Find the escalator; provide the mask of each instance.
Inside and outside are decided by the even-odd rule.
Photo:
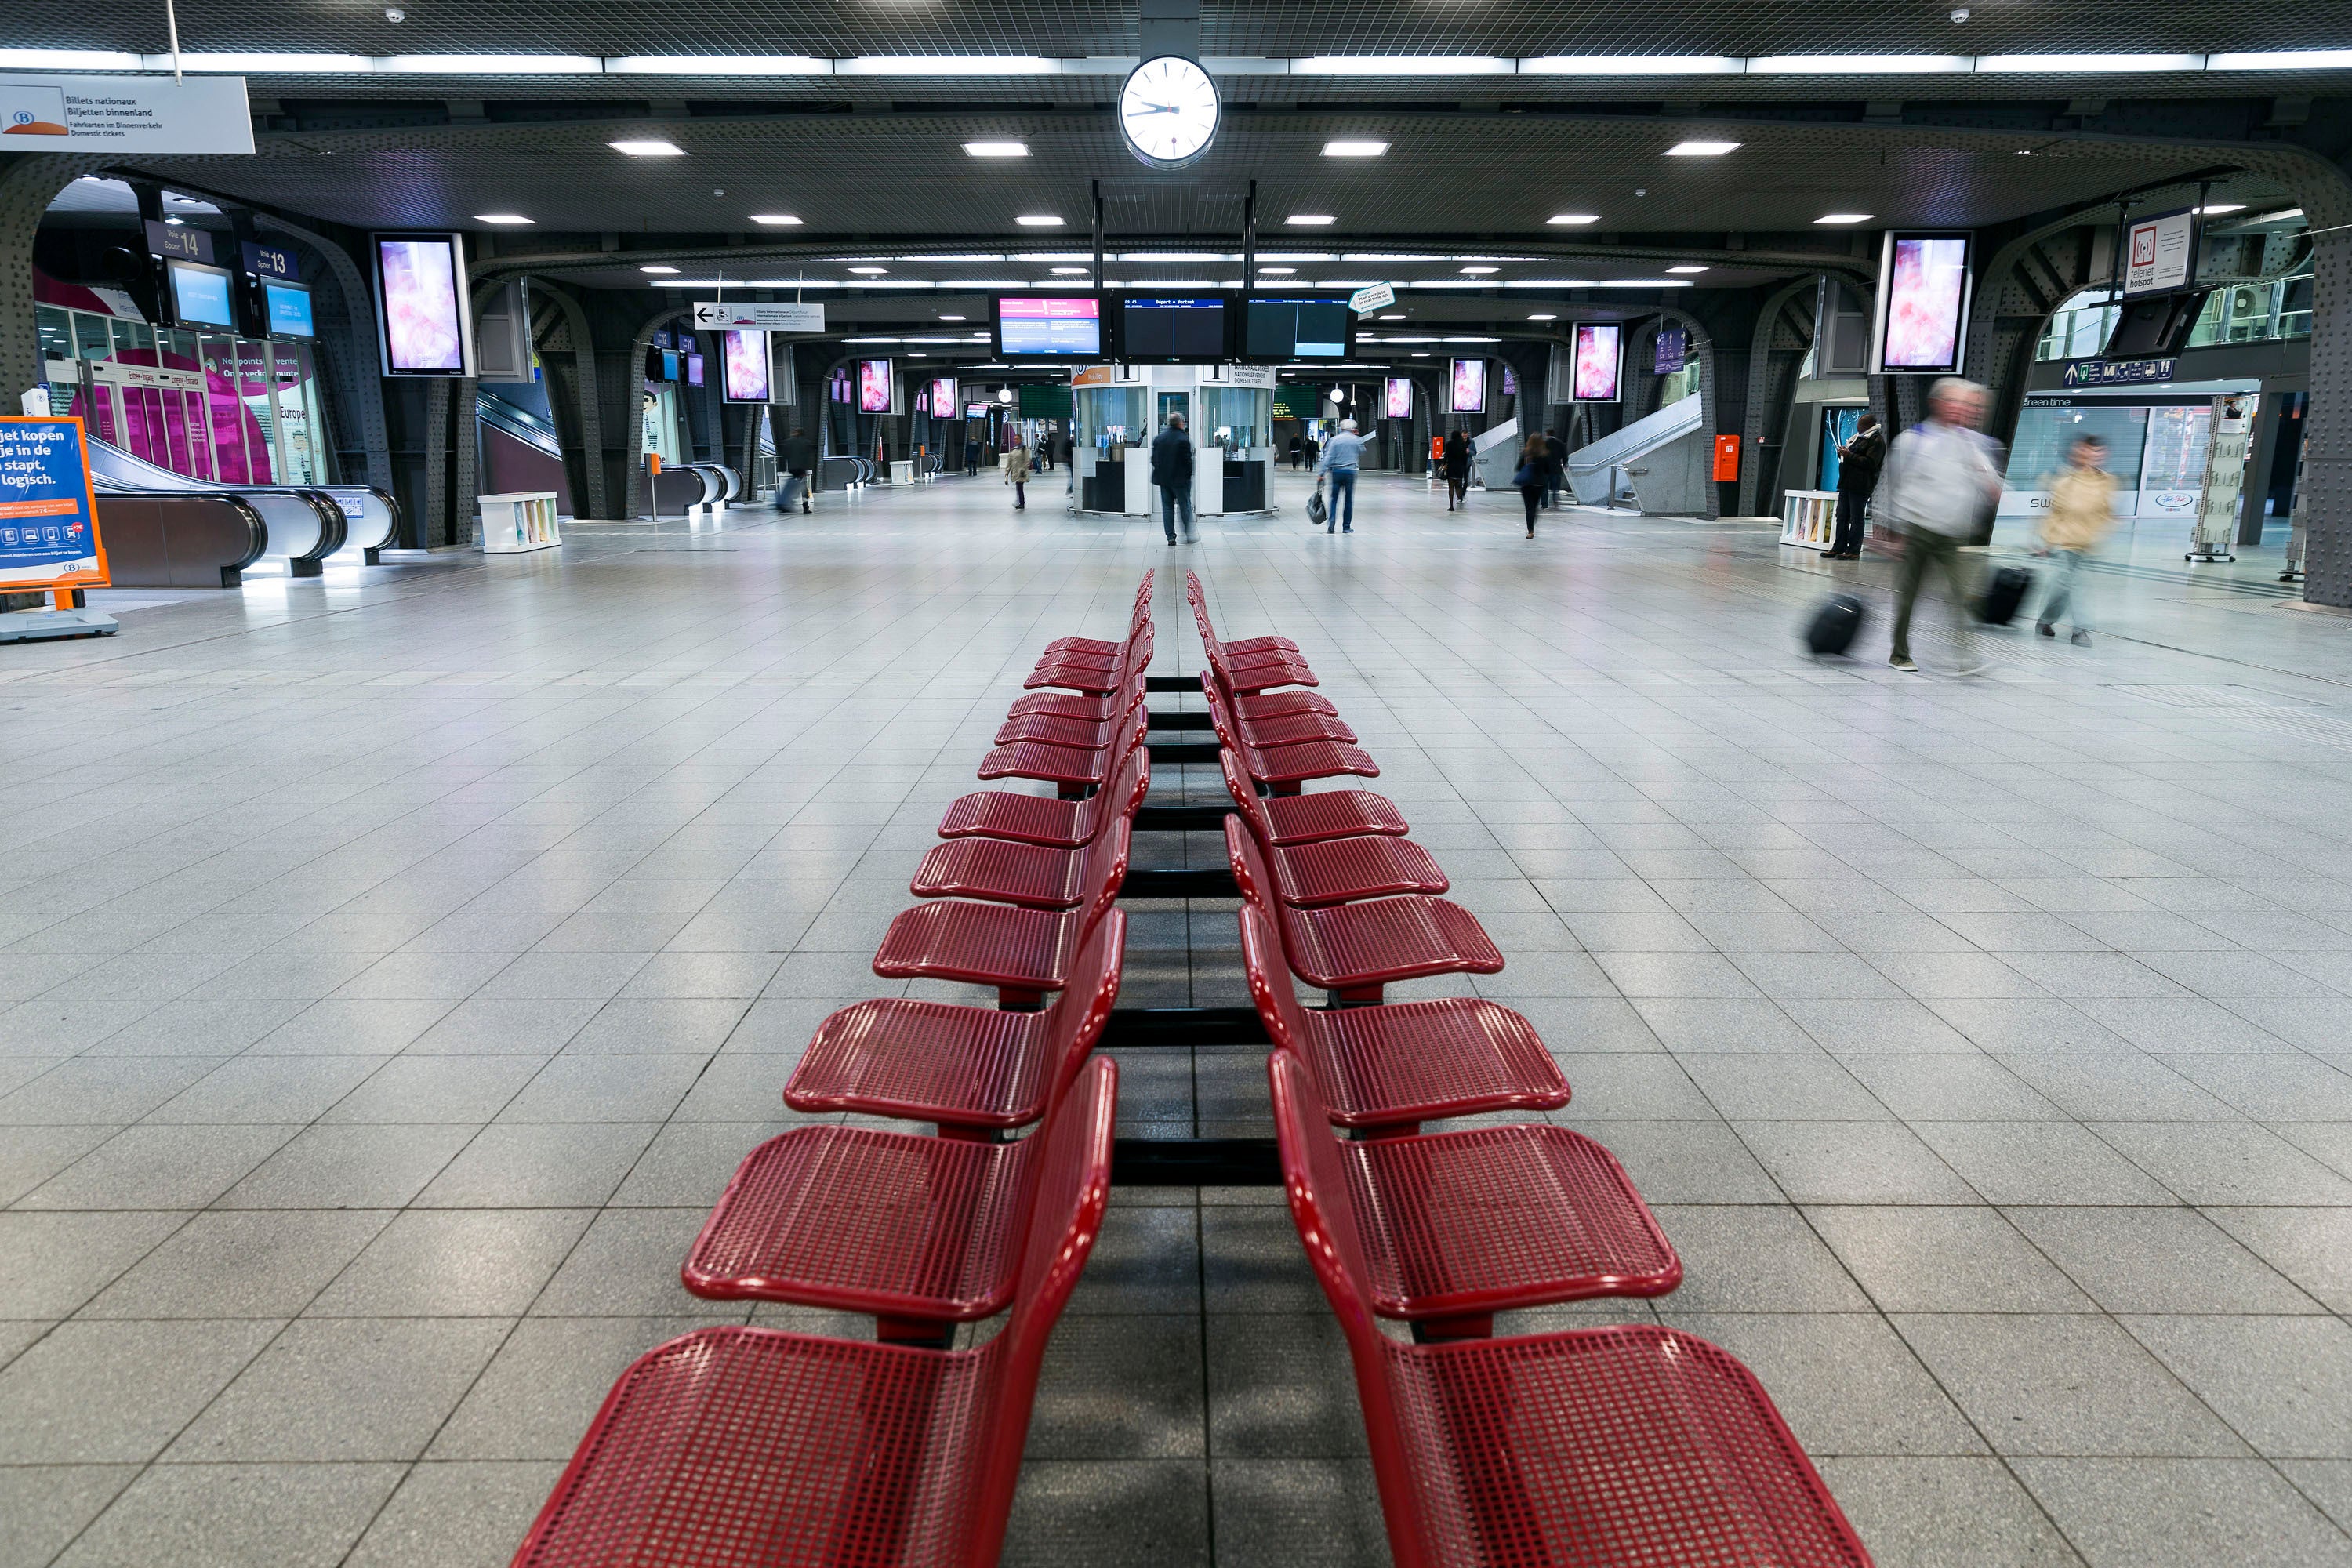
[[[477,389],[477,408],[481,463],[481,494],[552,492],[557,498],[556,509],[560,518],[576,516],[559,433],[548,416],[510,396],[495,384]]]
[[[1580,504],[1612,505],[1630,500],[1644,514],[1703,510],[1710,447],[1704,427],[1702,397],[1696,392],[1570,454],[1566,461],[1568,481]]]
[[[100,504],[101,528],[110,513],[142,519],[138,527],[173,532],[177,519],[209,518],[221,526],[190,524],[197,537],[230,536],[236,531],[226,521],[237,509],[173,505],[178,497],[233,498],[263,529],[262,549],[245,560],[219,562],[224,585],[234,585],[235,574],[261,555],[284,558],[291,576],[318,576],[324,560],[344,550],[358,550],[366,564],[376,564],[381,552],[397,541],[401,519],[398,505],[388,492],[368,486],[240,484],[199,479],[157,466],[92,435],[87,442],[91,476]],[[209,556],[215,546],[191,544],[188,550]],[[131,584],[122,585],[185,586],[185,582]],[[166,551],[176,560],[186,552]]]

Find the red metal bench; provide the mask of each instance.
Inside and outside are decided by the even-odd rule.
[[[916,898],[961,898],[1047,910],[1067,910],[1086,901],[1093,890],[1092,845],[1068,849],[997,839],[962,838],[938,845],[927,853],[909,886]],[[1111,820],[1104,833],[1131,833],[1131,819],[1123,816]]]
[[[1047,654],[1061,653],[1108,655],[1119,652],[1126,645],[1125,639],[1112,640],[1065,636],[1047,644]],[[1150,618],[1149,612],[1156,569],[1147,569],[1135,595],[1131,614],[1129,636]]]
[[[1364,836],[1331,838],[1288,847],[1272,845],[1263,812],[1264,802],[1252,792],[1235,797],[1245,824],[1267,860],[1279,902],[1291,907],[1308,908],[1409,893],[1444,894],[1451,883],[1427,851],[1408,838],[1392,836]],[[1221,752],[1221,762],[1234,753]]]
[[[1377,777],[1381,771],[1367,752],[1353,745],[1329,741],[1307,742],[1264,750],[1243,738],[1220,693],[1204,683],[1213,724],[1221,742],[1234,752],[1249,777],[1278,795],[1297,795],[1302,783],[1340,776]]]
[[[786,1105],[804,1113],[850,1112],[935,1123],[944,1138],[983,1137],[1032,1124],[1062,1094],[1094,1048],[1117,997],[1123,966],[1126,911],[1114,909],[1097,923],[1074,965],[1069,984],[1050,1007],[1035,1014],[963,1006],[908,998],[874,998],[838,1011],[822,1023],[782,1091]]]
[[[1034,910],[1008,904],[943,899],[921,904],[899,913],[888,929],[872,964],[878,976],[894,979],[927,977],[997,986],[1001,1005],[1010,1008],[1036,1007],[1045,993],[1066,985],[1077,952],[1115,900],[1129,863],[1129,829],[1121,820],[1087,848],[1089,900],[1078,908],[1065,911]]]
[[[996,747],[983,757],[976,774],[984,781],[1015,777],[1053,783],[1063,798],[1072,798],[1107,784],[1122,761],[1119,744],[1139,745],[1148,732],[1149,718],[1139,688],[1131,704],[1116,722],[1123,731],[1104,749],[1076,748],[1031,740]]]
[[[1404,817],[1385,796],[1358,789],[1260,796],[1254,784],[1244,776],[1237,753],[1228,747],[1220,752],[1220,764],[1229,790],[1237,805],[1247,810],[1246,801],[1255,801],[1261,822],[1256,836],[1270,846],[1286,847],[1367,835],[1403,836],[1410,830]]]
[[[1379,1315],[1409,1321],[1418,1341],[1491,1336],[1495,1312],[1605,1297],[1654,1297],[1672,1291],[1682,1279],[1682,1263],[1618,1162],[1600,1143],[1567,1129],[1543,1124],[1520,1124],[1343,1142],[1327,1127],[1327,1111],[1306,1062],[1279,1049],[1269,1057],[1276,1134],[1286,1172],[1306,1172],[1323,1204],[1348,1203],[1361,1249],[1371,1307]]]
[[[1274,655],[1257,656],[1244,661],[1228,660],[1213,651],[1208,656],[1211,668],[1221,686],[1235,693],[1254,695],[1282,687],[1313,687],[1320,683],[1313,669],[1297,656]]]
[[[1380,1002],[1386,984],[1445,973],[1493,973],[1504,968],[1504,959],[1470,911],[1444,899],[1413,895],[1305,910],[1281,904],[1258,847],[1237,816],[1229,816],[1224,826],[1228,853],[1241,892],[1276,925],[1290,969],[1307,983],[1331,992],[1340,1003]]]
[[[1153,648],[1153,633],[1148,621],[1130,639],[1121,656],[1108,661],[1076,659],[1043,661],[1024,680],[1027,689],[1056,688],[1097,696],[1119,691],[1129,670],[1148,668]]]
[[[1045,1161],[1082,1161],[1084,1145],[1066,1127],[1087,1121],[1089,1096],[1082,1091],[1055,1100],[1036,1136],[1008,1142],[954,1139],[839,1124],[799,1127],[759,1145],[743,1159],[686,1257],[680,1277],[688,1291],[707,1299],[766,1300],[875,1316],[879,1340],[945,1346],[956,1323],[992,1317],[1007,1306]]]
[[[1186,598],[1192,609],[1205,646],[1215,648],[1229,658],[1270,651],[1297,652],[1298,645],[1285,637],[1268,636],[1226,642],[1215,638],[1206,610],[1204,591],[1196,573],[1187,571]]]
[[[1374,1320],[1372,1274],[1349,1205],[1283,1149],[1287,1199],[1306,1251],[1349,1345],[1392,1558],[1398,1568],[1492,1568],[1495,1564],[1742,1568],[1870,1568],[1867,1552],[1754,1375],[1721,1349],[1685,1332],[1643,1325],[1435,1343],[1403,1343],[1381,1334]]]
[[[966,795],[950,805],[937,831],[943,839],[993,838],[1067,848],[1091,843],[1116,816],[1131,818],[1149,793],[1149,753],[1135,731],[1130,731],[1127,752],[1109,786],[1078,801],[1004,791],[983,791]]]
[[[1513,1110],[1544,1112],[1568,1104],[1570,1091],[1532,1024],[1517,1012],[1483,998],[1455,997],[1333,1009],[1308,1009],[1299,1005],[1276,932],[1258,909],[1245,901],[1238,913],[1243,957],[1254,1003],[1275,1045],[1303,1059],[1313,1074],[1325,1113],[1332,1123],[1378,1138],[1414,1133],[1422,1121]]]
[[[751,1564],[936,1565],[940,1568],[993,1568],[1017,1479],[1043,1350],[1100,1232],[1108,1198],[1116,1074],[1108,1058],[1094,1063],[1069,1098],[1082,1110],[1057,1126],[1065,1145],[1047,1151],[1015,1273],[1011,1314],[1003,1331],[974,1349],[947,1352],[732,1326],[698,1331],[649,1352],[618,1379],[514,1559],[515,1568],[614,1568],[621,1563],[684,1568],[750,1568]]]

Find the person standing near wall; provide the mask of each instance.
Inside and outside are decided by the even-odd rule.
[[[1192,496],[1194,457],[1182,414],[1171,413],[1162,431],[1153,439],[1150,450],[1150,480],[1161,491],[1163,525],[1168,545],[1178,543],[1177,521],[1181,511],[1184,540],[1194,539],[1194,518]]]
[[[1874,413],[1862,413],[1855,433],[1839,450],[1835,533],[1832,549],[1823,559],[1859,559],[1864,535],[1865,508],[1875,488],[1887,454],[1887,445]]]
[[[1907,643],[1911,618],[1923,580],[1932,566],[1945,577],[1951,595],[1961,674],[1973,674],[1982,668],[1975,659],[1970,603],[1974,596],[1973,573],[1958,551],[1976,535],[1979,520],[1997,505],[2002,479],[1993,444],[1977,430],[1986,405],[1985,388],[1959,377],[1946,377],[1929,389],[1929,417],[1893,441],[1885,468],[1885,510],[1905,539],[1889,663],[1899,670],[1916,671]]]
[[[781,465],[789,476],[780,503],[780,510],[790,512],[797,497],[801,511],[806,513],[813,510],[810,501],[811,476],[817,466],[818,457],[815,443],[798,426],[793,428],[779,455]]]

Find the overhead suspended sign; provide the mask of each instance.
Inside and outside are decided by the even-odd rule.
[[[2123,293],[2127,296],[2168,292],[2188,288],[2194,271],[2196,256],[2196,214],[2191,209],[2181,209],[2134,221],[2126,226]]]
[[[1659,375],[1673,374],[1682,370],[1686,363],[1688,342],[1686,327],[1678,323],[1658,328],[1654,345],[1654,373]]]
[[[251,154],[255,151],[245,79],[201,75],[176,81],[162,78],[100,75],[44,78],[0,76],[0,148],[13,151],[203,154]]]
[[[744,301],[698,301],[694,304],[695,326],[699,330],[752,329],[771,331],[810,332],[825,331],[824,304]]]
[[[1360,316],[1393,305],[1396,297],[1393,286],[1387,283],[1379,283],[1357,289],[1349,297],[1349,307]]]

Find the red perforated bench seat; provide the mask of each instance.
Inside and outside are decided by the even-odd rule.
[[[1350,1001],[1378,1001],[1385,984],[1444,973],[1497,973],[1505,961],[1473,914],[1450,900],[1424,896],[1405,896],[1306,910],[1280,905],[1258,847],[1236,816],[1228,816],[1225,826],[1228,854],[1243,895],[1277,922],[1289,967],[1301,978]]]
[[[803,1113],[853,1112],[935,1123],[948,1135],[1011,1131],[1035,1121],[1083,1066],[1110,1014],[1121,980],[1127,915],[1115,908],[1098,922],[1076,963],[1070,983],[1049,1008],[1034,1013],[963,1006],[908,998],[869,999],[833,1014],[819,1027],[782,1091],[785,1103]]]
[[[942,899],[905,910],[889,926],[872,965],[877,974],[888,979],[931,978],[996,986],[1005,1005],[1031,1006],[1046,992],[1061,989],[1067,982],[1075,955],[1089,932],[1097,904],[1068,911],[1037,910],[1003,904]]]
[[[1346,1008],[1304,1008],[1297,1000],[1278,939],[1260,910],[1245,902],[1239,912],[1242,952],[1254,1001],[1274,1043],[1307,1062],[1326,1114],[1333,1124],[1377,1136],[1412,1132],[1422,1121],[1510,1110],[1551,1110],[1569,1103],[1570,1089],[1531,1023],[1517,1012],[1478,997],[1451,997]]]
[[[1330,700],[1314,691],[1300,689],[1282,689],[1244,694],[1233,694],[1231,700],[1232,711],[1246,720],[1256,721],[1299,714],[1337,715],[1338,710]]]
[[[975,837],[1008,840],[1070,849],[1093,842],[1118,816],[1131,819],[1150,790],[1148,752],[1139,742],[1132,744],[1111,785],[1080,800],[1043,797],[1005,791],[982,791],[964,795],[951,804],[937,829],[942,838],[958,839]]]
[[[1601,1145],[1569,1130],[1544,1124],[1523,1124],[1354,1142],[1335,1139],[1308,1068],[1295,1054],[1278,1049],[1269,1060],[1278,1142],[1314,1173],[1322,1200],[1344,1187],[1362,1251],[1372,1310],[1411,1322],[1433,1338],[1489,1334],[1494,1312],[1605,1296],[1653,1297],[1673,1290],[1683,1276],[1680,1261],[1618,1162]]]
[[[1037,742],[1024,742],[997,747],[985,755],[976,773],[982,781],[1015,777],[1051,783],[1066,792],[1098,785],[1106,782],[1114,760],[1106,751],[1059,746]],[[1134,726],[1139,729],[1147,721],[1139,710],[1135,710]]]
[[[1410,839],[1391,837],[1360,837],[1271,849],[1269,857],[1278,900],[1288,906],[1309,908],[1409,893],[1443,894],[1451,883],[1427,852]]]
[[[990,838],[965,837],[940,844],[926,853],[909,887],[916,897],[973,899],[1039,909],[1070,909],[1087,900],[1096,883],[1088,848],[1066,849]],[[1108,835],[1126,836],[1132,830],[1123,817],[1110,825]],[[1386,839],[1367,841],[1383,844],[1401,842]]]
[[[764,1568],[789,1563],[866,1568],[991,1568],[998,1560],[1045,1342],[1092,1250],[1107,1205],[1117,1069],[1108,1058],[1092,1062],[1067,1099],[1082,1114],[1058,1115],[1046,1130],[1031,1215],[1015,1253],[1012,1312],[1002,1331],[970,1351],[941,1351],[737,1327],[705,1329],[662,1345],[635,1362],[614,1384],[513,1561],[517,1568]]]

